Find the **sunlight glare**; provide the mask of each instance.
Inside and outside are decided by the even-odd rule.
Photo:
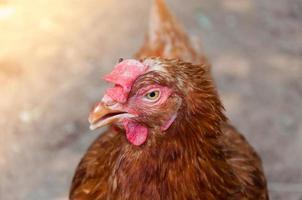
[[[15,7],[11,6],[1,6],[0,9],[0,20],[5,20],[9,18],[14,15],[16,11]]]

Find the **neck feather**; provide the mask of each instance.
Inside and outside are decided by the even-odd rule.
[[[208,122],[198,123],[194,117],[192,121],[184,120],[182,124],[177,121],[173,124],[165,135],[161,133],[152,133],[155,135],[150,142],[142,147],[136,147],[129,145],[124,146],[116,170],[112,176],[121,190],[112,191],[116,196],[123,195],[123,199],[130,199],[134,197],[144,198],[148,199],[151,195],[156,199],[199,199],[201,194],[206,199],[211,196],[219,197],[219,199],[227,199],[229,195],[240,192],[238,180],[233,173],[224,156],[221,140],[222,135],[219,126],[213,133],[213,128],[205,126]]]

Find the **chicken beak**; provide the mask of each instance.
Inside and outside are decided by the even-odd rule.
[[[129,118],[133,117],[133,115],[121,110],[122,109],[113,109],[108,106],[104,105],[104,103],[100,102],[94,107],[89,116],[90,129],[93,130],[97,129],[104,126],[117,122],[118,122],[125,118]]]

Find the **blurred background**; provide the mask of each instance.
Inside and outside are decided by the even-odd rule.
[[[87,116],[92,106],[102,95],[105,83],[99,78],[110,70],[120,57],[129,58],[142,44],[148,20],[151,1],[133,0],[84,0],[0,0],[0,183],[0,200],[66,200],[72,176],[77,165],[87,148],[100,131],[93,134],[88,130]],[[302,33],[302,0],[185,0],[167,0],[168,5],[197,45],[207,54],[213,65],[213,73],[228,116],[236,127],[242,132],[261,155],[268,180],[271,199],[302,200]]]

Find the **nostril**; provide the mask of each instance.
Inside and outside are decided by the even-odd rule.
[[[108,102],[104,102],[104,105],[108,107],[115,105],[117,103],[114,101],[106,101]]]
[[[107,106],[112,106],[116,104],[116,102],[114,101],[109,101],[104,104]]]

